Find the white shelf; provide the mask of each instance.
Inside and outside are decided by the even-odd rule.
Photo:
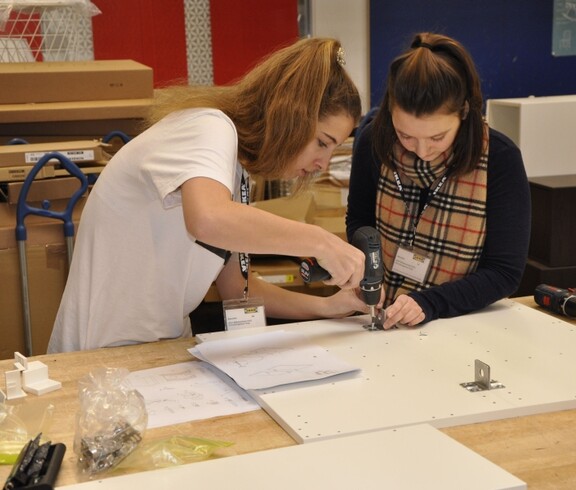
[[[518,145],[522,152],[528,177],[576,174],[576,95],[537,97],[502,99],[488,99],[487,104],[487,119],[490,126],[506,135]]]

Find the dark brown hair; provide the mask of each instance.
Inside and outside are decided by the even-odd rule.
[[[409,49],[392,61],[390,68],[384,97],[374,121],[374,148],[377,156],[384,165],[391,167],[391,153],[393,145],[397,139],[391,116],[392,109],[396,107],[417,117],[443,111],[448,114],[459,113],[462,121],[454,142],[453,175],[462,175],[468,173],[477,165],[483,150],[483,131],[482,98],[480,80],[472,59],[466,49],[457,41],[446,36],[430,33],[420,33],[415,36]]]

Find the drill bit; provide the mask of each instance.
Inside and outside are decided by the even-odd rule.
[[[384,310],[381,310],[380,314],[376,314],[376,307],[370,304],[370,309],[371,323],[363,326],[365,329],[370,331],[379,330],[383,330],[383,322],[385,318],[385,314]]]

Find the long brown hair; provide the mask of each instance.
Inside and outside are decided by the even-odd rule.
[[[459,42],[446,36],[430,33],[420,33],[415,36],[408,50],[393,60],[390,66],[385,94],[374,122],[374,149],[379,160],[385,165],[392,168],[391,151],[397,139],[391,116],[392,109],[396,107],[417,117],[430,114],[442,110],[449,114],[459,113],[462,121],[454,142],[453,175],[462,175],[468,173],[477,165],[483,150],[483,134],[482,97],[480,80],[471,56]]]
[[[238,158],[249,173],[269,178],[280,178],[288,165],[314,137],[318,121],[326,116],[342,114],[348,115],[357,123],[361,113],[361,103],[357,89],[342,65],[342,47],[336,39],[308,38],[296,42],[273,53],[262,61],[237,82],[227,86],[195,87],[174,87],[162,90],[148,122],[152,124],[169,113],[186,108],[201,107],[210,107],[222,110],[235,124],[238,134]]]

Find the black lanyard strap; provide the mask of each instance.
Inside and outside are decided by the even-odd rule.
[[[243,293],[245,301],[248,297],[248,280],[249,274],[250,258],[248,254],[240,251],[239,256],[239,260],[240,270],[245,281],[245,287]],[[241,181],[241,203],[248,205],[249,203],[249,191],[250,193],[249,181],[243,170]]]
[[[409,244],[412,245],[415,239],[417,226],[423,214],[428,207],[430,203],[447,181],[453,169],[451,166],[444,173],[435,186],[431,188],[427,198],[419,213],[416,215],[412,213],[410,208],[404,191],[404,187],[401,181],[398,171],[394,168],[393,174],[396,185],[399,191],[410,219],[410,224],[412,231],[412,237]]]

